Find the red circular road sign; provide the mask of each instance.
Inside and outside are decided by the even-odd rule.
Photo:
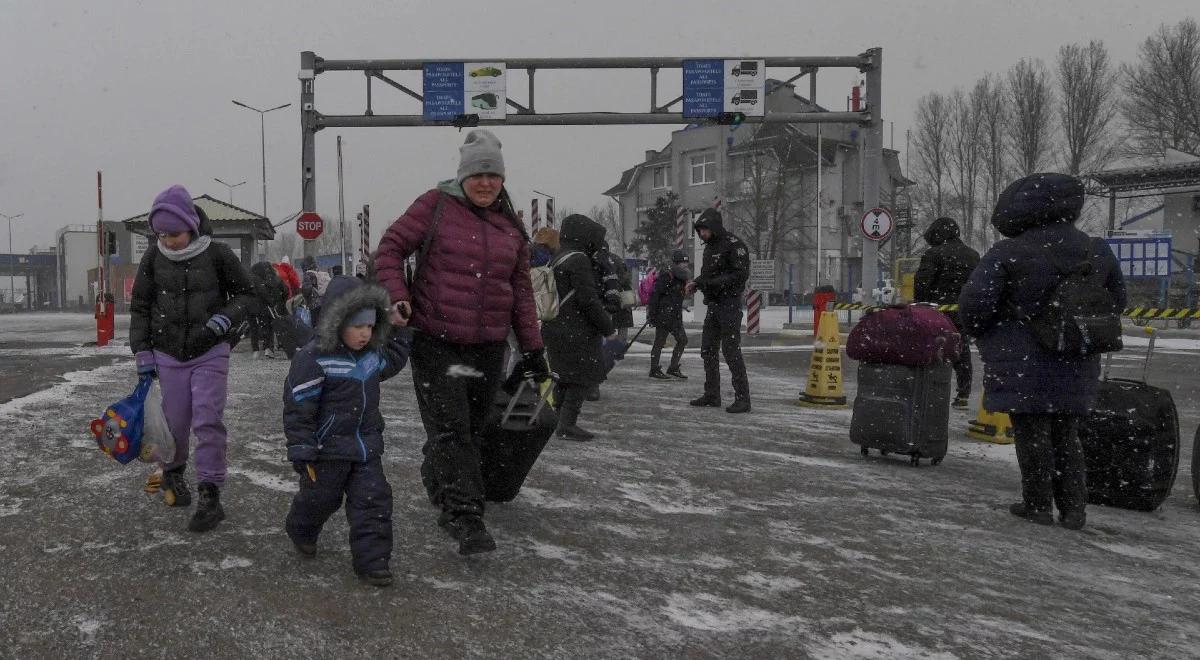
[[[305,212],[298,217],[296,223],[296,230],[298,235],[305,240],[316,240],[323,232],[324,221],[316,212]]]

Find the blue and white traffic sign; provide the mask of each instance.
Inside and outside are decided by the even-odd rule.
[[[481,119],[504,119],[506,115],[506,65],[501,62],[438,62],[423,64],[423,117],[427,120],[452,120],[459,115],[476,114]]]
[[[696,59],[683,61],[683,116],[687,118],[713,118],[724,112],[740,112],[748,116],[763,116],[765,112],[765,60],[723,59]]]

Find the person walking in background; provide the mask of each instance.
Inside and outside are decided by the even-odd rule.
[[[676,249],[672,255],[672,265],[669,270],[665,270],[655,278],[654,285],[647,307],[647,322],[656,330],[652,347],[649,377],[657,379],[688,378],[681,371],[680,362],[688,341],[682,318],[686,285],[691,279],[690,261],[685,251]],[[664,374],[660,364],[661,352],[669,336],[674,337],[675,342],[669,367]]]
[[[1022,481],[1022,500],[1011,505],[1010,513],[1039,524],[1053,525],[1052,505],[1057,505],[1062,526],[1078,530],[1085,525],[1086,490],[1084,457],[1077,433],[1079,419],[1093,408],[1099,388],[1100,356],[1072,357],[1045,348],[1033,334],[1033,323],[1048,295],[1073,267],[1086,266],[1089,278],[1108,291],[1118,312],[1126,305],[1126,291],[1117,260],[1103,240],[1089,237],[1074,226],[1085,200],[1085,186],[1076,178],[1067,174],[1043,173],[1026,176],[1010,184],[999,197],[990,223],[1007,239],[996,243],[980,260],[959,297],[960,319],[964,332],[977,339],[984,366],[984,406],[991,411],[1011,414],[1017,455]]]
[[[283,418],[288,459],[299,476],[299,487],[285,520],[285,531],[300,554],[309,557],[316,556],[318,537],[326,520],[345,502],[353,567],[360,579],[378,587],[392,584],[389,564],[392,548],[392,491],[382,466],[384,419],[380,412],[380,383],[398,374],[407,363],[410,346],[409,331],[389,326],[391,304],[386,290],[351,277],[334,277],[327,289],[323,314],[312,341],[294,355],[283,392]]]
[[[703,295],[708,309],[703,328],[701,352],[705,373],[704,394],[689,404],[698,407],[720,407],[722,403],[718,350],[723,354],[731,375],[736,400],[725,410],[730,413],[745,413],[751,410],[749,382],[740,346],[740,330],[742,318],[741,301],[750,270],[748,249],[742,241],[724,228],[721,213],[710,207],[703,212],[693,225],[704,244],[703,261],[700,275],[687,285],[685,293],[690,294],[698,289]]]
[[[427,435],[421,474],[431,502],[442,510],[437,523],[459,542],[458,552],[465,555],[494,550],[497,544],[483,522],[484,502],[480,447],[481,435],[502,381],[507,336],[514,331],[523,358],[518,368],[542,380],[549,377],[530,276],[531,243],[504,187],[505,171],[500,140],[488,130],[472,130],[461,147],[457,176],[422,194],[383,234],[375,258],[378,281],[389,291],[393,323],[415,328],[411,360],[416,396]],[[405,259],[416,253],[419,260],[411,282],[405,278]]]
[[[914,296],[916,301],[944,305],[956,305],[961,291],[980,259],[978,252],[963,243],[959,238],[960,230],[956,221],[948,217],[940,217],[930,224],[923,236],[929,247],[922,256],[914,281]],[[972,367],[968,336],[963,331],[958,312],[951,311],[947,313],[962,336],[960,353],[951,360],[956,378],[957,394],[951,405],[959,409],[968,408],[972,377]]]
[[[247,320],[255,289],[249,275],[229,247],[212,239],[208,219],[183,186],[175,185],[157,195],[149,215],[149,225],[157,239],[141,258],[133,288],[130,309],[130,347],[136,355],[138,374],[158,376],[161,385],[163,411],[176,443],[175,461],[164,466],[161,487],[167,506],[188,507],[192,498],[184,474],[189,457],[190,433],[196,436],[195,462],[198,480],[199,502],[187,528],[198,533],[213,529],[225,516],[218,493],[226,478],[227,431],[223,422],[231,342],[236,342],[238,328]]]
[[[251,309],[250,327],[251,345],[254,358],[264,357],[275,358],[276,339],[272,319],[286,313],[284,307],[287,297],[287,287],[280,279],[270,262],[262,261],[253,265],[250,269],[250,274],[255,290],[254,303]]]
[[[595,435],[579,427],[577,421],[590,389],[604,380],[605,374],[601,352],[601,339],[616,340],[616,330],[611,317],[605,309],[596,287],[596,270],[592,257],[604,240],[605,228],[584,215],[574,214],[563,219],[560,237],[560,250],[552,263],[561,307],[556,318],[543,324],[542,333],[549,355],[551,368],[559,377],[559,417],[556,435],[566,440],[588,441]]]

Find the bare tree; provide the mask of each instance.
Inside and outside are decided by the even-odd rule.
[[[294,261],[299,253],[299,239],[296,234],[289,232],[277,232],[274,240],[266,242],[265,253],[267,259],[273,262],[280,262],[285,255]]]
[[[771,259],[790,249],[798,249],[804,241],[802,230],[815,190],[806,193],[804,183],[805,167],[811,168],[817,161],[815,145],[801,132],[791,126],[777,127],[761,123],[750,141],[745,144],[741,160],[742,176],[726,177],[730,181],[723,196],[728,203],[722,209],[740,238],[746,241],[756,258]]]
[[[1131,134],[1130,153],[1137,155],[1162,155],[1168,147],[1195,154],[1200,148],[1200,28],[1195,19],[1188,18],[1173,26],[1163,25],[1140,45],[1138,63],[1122,65],[1121,70],[1125,93],[1120,106]]]
[[[1112,158],[1117,146],[1109,132],[1109,125],[1117,112],[1116,93],[1116,72],[1111,65],[1107,50],[1102,41],[1092,40],[1085,46],[1078,44],[1065,45],[1060,48],[1057,61],[1057,71],[1061,102],[1059,106],[1059,122],[1062,130],[1064,167],[1069,174],[1077,175],[1084,171],[1102,168]]]
[[[978,120],[980,124],[980,155],[982,162],[982,177],[985,183],[983,207],[986,214],[995,205],[1000,193],[1007,184],[1008,174],[1005,155],[1005,144],[1010,116],[1003,79],[999,76],[989,73],[978,81],[972,91],[972,97],[978,101]],[[980,226],[978,247],[987,248],[996,238],[995,232],[987,232],[986,219]]]
[[[1010,151],[1015,168],[1020,175],[1029,175],[1038,171],[1049,162],[1053,136],[1052,111],[1054,95],[1044,63],[1040,60],[1021,59],[1008,72],[1008,89],[1012,111],[1009,134],[1010,138]]]
[[[606,229],[606,237],[612,251],[624,257],[626,253],[627,247],[618,207],[615,201],[609,201],[593,205],[589,213],[591,218]]]
[[[980,119],[982,100],[974,89],[969,97],[961,88],[955,88],[948,98],[949,118],[947,134],[949,177],[961,215],[960,219],[968,242],[972,241],[975,231],[975,215],[977,188],[981,163],[980,156],[981,128]]]
[[[949,104],[945,96],[937,92],[930,92],[918,100],[914,141],[914,148],[917,158],[917,177],[923,188],[929,190],[932,215],[939,216],[943,214],[944,192],[944,185],[947,167],[948,135],[950,116]]]

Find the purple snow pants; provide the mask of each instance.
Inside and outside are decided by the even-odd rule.
[[[190,436],[193,431],[196,437],[195,466],[198,481],[221,485],[225,481],[227,433],[223,420],[227,389],[227,381],[230,347],[228,343],[222,342],[204,354],[185,363],[159,351],[154,351],[163,402],[164,414],[176,442],[175,462],[161,466],[166,470],[186,465],[189,455]]]

